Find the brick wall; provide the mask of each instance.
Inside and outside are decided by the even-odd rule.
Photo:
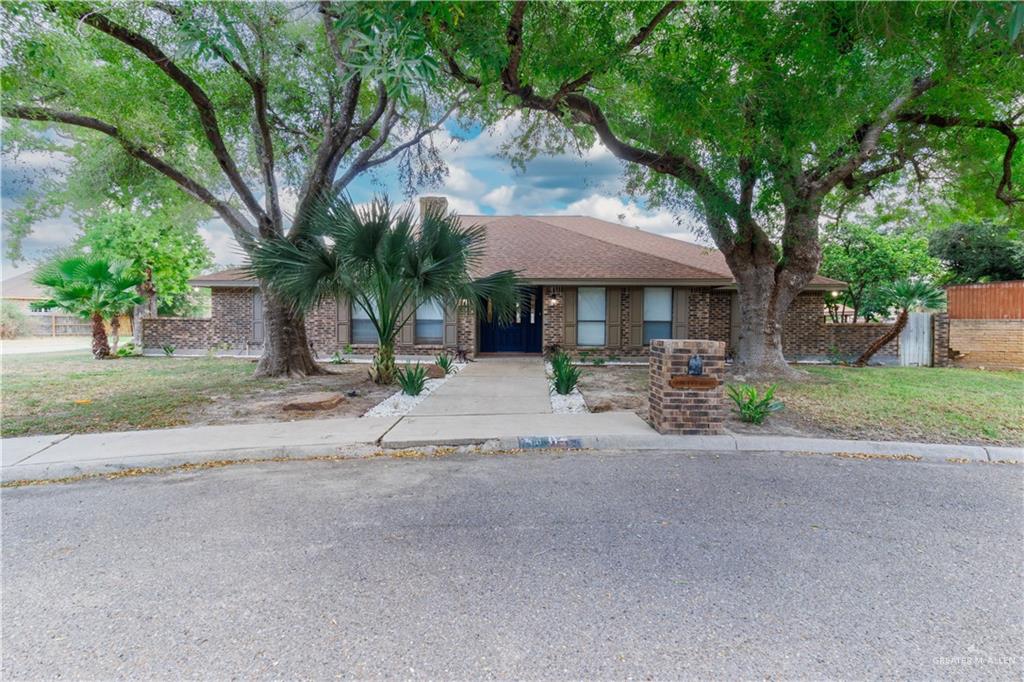
[[[338,343],[337,318],[337,305],[335,301],[327,301],[314,308],[306,317],[306,325],[307,337],[316,355],[328,356],[341,349]]]
[[[784,352],[790,357],[824,356],[827,351],[823,298],[822,293],[808,292],[797,297],[787,314],[783,337]],[[696,339],[709,339],[727,343],[727,352],[731,352],[732,320],[732,292],[703,288],[690,288],[688,292],[689,307],[687,336]],[[630,345],[629,334],[633,311],[642,309],[632,304],[632,287],[621,287],[621,331],[620,348],[590,347],[567,350],[587,353],[591,356],[647,357],[649,349]],[[564,291],[558,287],[544,287],[545,311],[543,330],[543,344],[545,348],[555,345],[564,346]]]
[[[932,351],[932,364],[936,367],[946,367],[950,365],[949,341],[950,321],[948,313],[939,313],[933,314],[932,321],[933,346]]]
[[[725,342],[727,355],[732,352],[731,343],[732,294],[730,292],[712,291],[709,295],[708,338],[714,340]]]
[[[457,318],[457,343],[458,349],[466,352],[467,356],[472,357],[477,353],[477,316],[474,309],[467,305],[465,306],[459,306]],[[548,311],[545,309],[545,316]]]
[[[213,288],[211,297],[212,343],[227,344],[233,347],[262,346],[262,339],[255,339],[253,335],[253,297],[258,290],[251,288]]]
[[[545,350],[554,346],[564,346],[564,291],[559,287],[543,287],[544,308],[542,328],[542,345]]]
[[[205,350],[211,345],[213,337],[213,319],[204,318],[157,317],[157,318],[142,318],[142,335],[144,347],[148,349],[160,349],[166,345],[172,345],[178,350]]]
[[[823,348],[820,354],[829,356],[833,351],[848,361],[855,360],[868,346],[891,328],[891,323],[864,323],[832,324],[824,324],[824,337]],[[898,337],[884,347],[875,355],[876,359],[884,357],[898,357]]]
[[[952,352],[961,355],[954,362],[955,366],[970,367],[1024,369],[1024,320],[981,320],[953,319],[949,322],[949,347]]]

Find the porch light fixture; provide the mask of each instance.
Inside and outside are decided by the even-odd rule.
[[[839,292],[837,291],[832,291],[830,295],[834,298],[839,296]]]

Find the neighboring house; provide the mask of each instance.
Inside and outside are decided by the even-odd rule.
[[[584,216],[501,216],[463,215],[464,225],[483,225],[487,231],[486,252],[475,276],[506,269],[517,270],[531,288],[512,324],[502,325],[488,312],[478,317],[469,307],[449,308],[428,303],[421,305],[400,334],[397,352],[405,354],[432,354],[444,349],[480,353],[540,353],[551,346],[599,355],[644,356],[651,338],[706,338],[726,341],[732,348],[737,343],[739,312],[735,283],[720,251]],[[238,268],[193,278],[192,285],[211,288],[212,311],[209,319],[161,318],[143,320],[144,345],[155,350],[168,343],[182,349],[202,349],[218,346],[236,351],[256,352],[263,341],[262,299],[256,282]],[[785,353],[792,357],[825,356],[830,338],[824,320],[824,295],[846,285],[818,275],[790,307],[783,337]],[[322,305],[307,316],[307,332],[317,355],[328,356],[349,346],[357,352],[373,350],[376,339],[365,313],[345,300]]]
[[[33,302],[47,300],[49,296],[46,289],[32,281],[37,271],[34,269],[4,280],[0,284],[0,297],[3,301],[12,303],[29,317],[30,325],[30,334],[34,336],[89,336],[91,332],[91,323],[87,320],[58,310],[33,312],[30,307]],[[132,333],[131,315],[123,315],[120,321],[120,334],[124,336]],[[109,333],[110,327],[109,321],[106,326]]]
[[[47,299],[45,290],[31,280],[37,272],[32,270],[4,280],[0,284],[0,295],[3,301],[11,303],[21,310],[26,313],[30,313],[30,303]]]

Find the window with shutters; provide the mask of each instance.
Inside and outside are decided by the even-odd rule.
[[[668,287],[648,287],[644,289],[643,312],[643,337],[642,342],[645,346],[649,345],[652,339],[672,339],[672,289]]]
[[[606,291],[604,287],[579,287],[578,292],[577,333],[577,346],[606,346]]]
[[[367,311],[359,304],[354,301],[351,304],[351,343],[359,345],[374,345],[378,343],[378,335]],[[377,311],[375,302],[371,301],[375,315]]]
[[[415,344],[442,344],[444,331],[444,306],[434,298],[420,304],[417,308],[415,316]]]

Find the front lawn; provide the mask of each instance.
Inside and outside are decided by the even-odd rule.
[[[782,382],[776,395],[785,402],[786,409],[774,416],[762,427],[742,424],[732,417],[727,427],[748,433],[779,433],[881,440],[1024,445],[1024,372],[929,368],[808,366],[809,379],[799,382]],[[631,409],[646,418],[647,367],[585,367],[581,389],[591,409]]]
[[[159,428],[193,424],[234,423],[307,418],[321,416],[357,416],[393,392],[393,388],[376,386],[368,380],[366,365],[329,365],[332,375],[302,379],[254,379],[254,361],[226,358],[134,357],[96,361],[86,352],[75,352],[3,356],[0,433],[3,437],[74,432],[78,433]],[[289,398],[306,393],[324,391],[344,393],[354,389],[358,394],[330,411],[314,412],[283,411],[280,406]]]

